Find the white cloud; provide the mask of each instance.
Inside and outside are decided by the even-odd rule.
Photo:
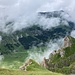
[[[50,29],[50,28],[58,26],[60,22],[60,18],[54,18],[48,19],[50,18],[41,17],[39,21],[37,23],[42,26],[43,26],[44,29]]]
[[[75,21],[75,14],[74,16],[75,8],[75,1],[73,0],[68,0],[70,1],[66,0],[0,0],[0,31],[6,32],[12,29],[13,29],[13,31],[22,29],[23,28],[28,26],[28,23],[27,22],[34,20],[34,18],[35,14],[39,11],[51,11],[49,12],[53,11],[57,11],[62,9],[67,13],[70,15],[70,16],[63,14],[64,17],[70,20]],[[55,19],[53,20],[52,19],[50,20],[47,19],[45,22],[45,25],[44,22],[44,20],[42,24],[44,24],[44,26],[47,25],[49,25],[46,27],[52,27],[57,26],[58,21],[56,18],[56,22]],[[14,21],[14,24],[11,26],[6,26],[5,23],[10,21]],[[51,22],[52,24],[48,24],[47,20],[48,22],[49,20],[49,23]],[[57,23],[56,24],[55,26],[55,23],[52,23],[53,21]]]
[[[38,48],[34,48],[34,49],[29,51],[28,54],[29,52],[29,57],[28,55],[27,59],[33,59],[37,61],[38,62],[42,62],[42,61],[44,57],[48,59],[50,54],[51,53],[55,51],[53,50],[58,50],[62,48],[64,43],[64,39],[62,38],[60,38],[57,40],[58,39],[50,41],[51,42],[47,44],[47,47],[45,51],[43,52],[40,50],[41,48],[39,50],[35,50]]]
[[[71,36],[75,38],[75,31],[74,29],[71,33]]]
[[[18,0],[0,0],[0,5],[5,6],[10,6],[16,3]]]
[[[2,36],[0,36],[0,43],[2,39]]]

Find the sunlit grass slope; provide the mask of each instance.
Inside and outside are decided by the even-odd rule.
[[[64,74],[50,72],[51,71],[28,71],[24,72],[26,71],[14,70],[10,70],[4,69],[0,69],[0,75],[62,75]]]

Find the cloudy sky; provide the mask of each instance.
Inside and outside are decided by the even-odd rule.
[[[55,11],[63,10],[71,16],[69,18],[73,21],[75,22],[75,14],[74,16],[75,8],[75,0],[0,0],[0,31],[6,32],[12,29],[13,29],[13,31],[22,29],[23,28],[28,26],[27,22],[29,21],[33,21],[31,20],[34,19],[37,12],[44,11],[46,11],[51,12],[57,10]],[[56,24],[58,20],[59,23],[58,19],[54,19],[52,20],[51,18],[50,23],[52,21],[51,25],[52,26],[48,25],[49,27],[54,26],[56,25],[52,22],[56,20]],[[12,21],[15,23],[11,26],[6,26],[6,23],[10,21]],[[48,21],[49,20],[45,21],[45,25],[43,26],[47,25],[46,22],[48,22]],[[67,16],[66,16],[67,18],[69,17]]]

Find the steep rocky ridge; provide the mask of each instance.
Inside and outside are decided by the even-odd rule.
[[[64,44],[62,49],[55,51],[52,53],[50,55],[49,59],[45,59],[47,60],[45,61],[47,66],[49,66],[46,68],[52,71],[66,73],[75,73],[75,69],[74,71],[75,67],[74,69],[75,64],[74,66],[75,60],[75,39],[69,36],[66,36],[64,39]]]

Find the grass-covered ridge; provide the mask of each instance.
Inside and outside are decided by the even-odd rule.
[[[64,75],[64,74],[52,72],[48,70],[45,68],[44,68],[38,64],[38,63],[31,59],[30,60],[31,64],[26,67],[26,72],[24,69],[23,71],[18,69],[19,70],[15,70],[5,69],[1,69],[0,67],[0,75]],[[17,65],[17,64],[16,63],[16,65]]]
[[[49,60],[50,60],[48,63],[48,67],[49,65],[48,69],[56,72],[67,73],[75,73],[75,69],[74,65],[75,61],[75,38],[74,38],[70,36],[67,37],[70,39],[71,46],[61,49],[64,51],[64,56],[62,58],[59,52],[54,55],[51,56]],[[61,51],[60,49],[59,51]]]
[[[28,71],[24,72],[26,71],[14,70],[2,69],[0,69],[0,75],[63,75],[65,74],[55,73],[48,71]]]
[[[33,60],[31,59],[29,59],[31,63],[29,66],[27,66],[26,70],[29,71],[49,71],[47,69],[41,66],[39,65],[41,64],[39,64]]]

